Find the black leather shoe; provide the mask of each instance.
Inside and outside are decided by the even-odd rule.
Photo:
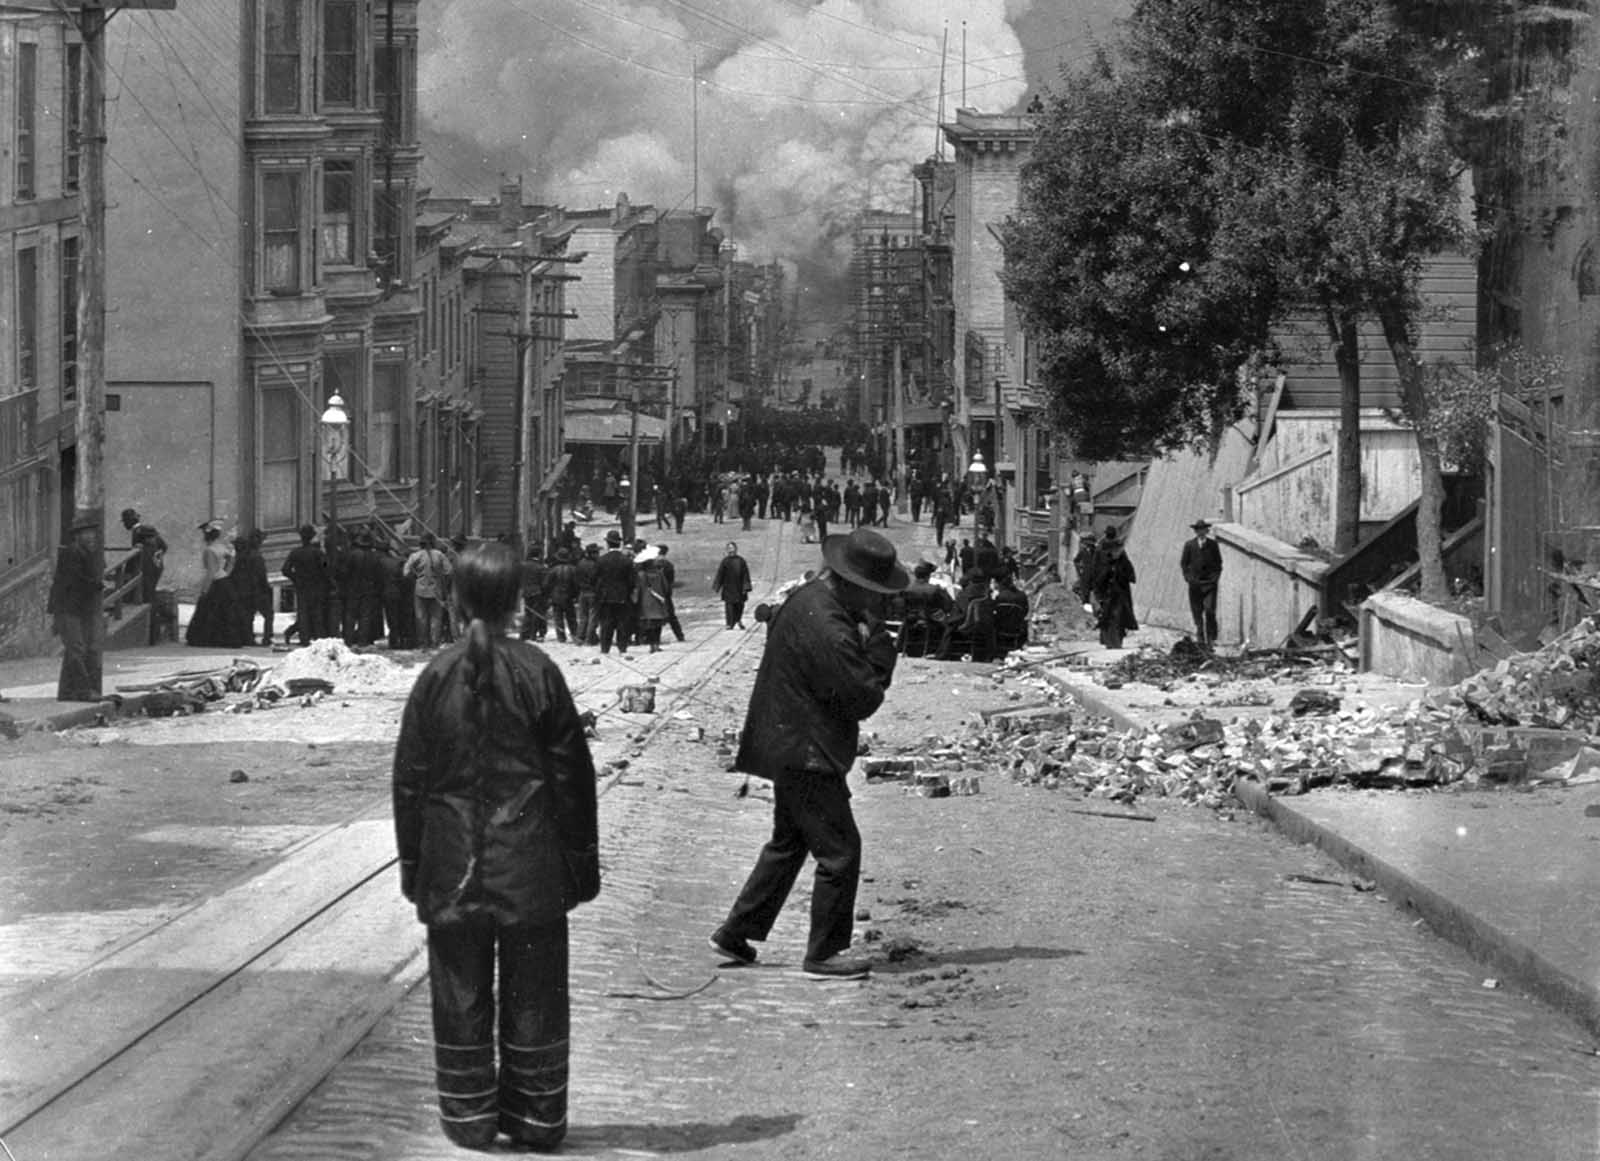
[[[745,938],[730,935],[719,928],[711,934],[708,942],[713,949],[729,959],[745,965],[756,963],[758,952]]]
[[[870,974],[870,965],[866,960],[853,959],[840,954],[836,954],[821,960],[806,960],[803,965],[804,974],[813,978],[850,980],[867,978]]]

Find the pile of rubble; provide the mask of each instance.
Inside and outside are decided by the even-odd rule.
[[[1536,651],[1514,655],[1470,677],[1444,693],[1442,700],[1447,704],[1458,704],[1483,724],[1583,730],[1591,734],[1600,734],[1600,631],[1586,618],[1565,634]]]
[[[1308,673],[1349,671],[1352,667],[1344,647],[1336,644],[1292,645],[1276,649],[1255,649],[1232,655],[1209,652],[1187,637],[1178,640],[1167,652],[1147,645],[1118,659],[1097,675],[1098,682],[1108,688],[1119,688],[1128,682],[1139,682],[1165,690],[1182,681],[1201,677],[1214,681],[1303,680]]]
[[[316,679],[342,695],[403,695],[409,693],[420,671],[419,666],[401,663],[379,652],[357,652],[335,637],[317,640],[286,655],[269,673],[271,682],[286,688],[296,679]]]
[[[1248,777],[1276,794],[1298,794],[1317,787],[1423,789],[1455,784],[1572,783],[1600,781],[1600,630],[1586,623],[1534,653],[1518,655],[1455,686],[1394,709],[1345,708],[1340,697],[1323,688],[1301,688],[1285,711],[1223,723],[1199,710],[1188,720],[1164,727],[1124,731],[1073,703],[1042,704],[995,713],[957,734],[930,738],[892,758],[867,763],[868,780],[891,778],[909,783],[909,792],[940,797],[970,785],[975,773],[1004,771],[1022,783],[1131,804],[1143,796],[1166,797],[1215,808],[1231,805],[1234,779]],[[1220,664],[1218,658],[1184,674],[1189,659],[1181,650],[1166,658],[1151,650],[1124,671],[1167,684],[1217,671],[1207,667],[1225,663],[1236,678],[1281,681],[1306,672],[1296,662],[1285,667],[1279,650]]]

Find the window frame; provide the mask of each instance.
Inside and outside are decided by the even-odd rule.
[[[264,116],[294,116],[303,114],[306,108],[305,91],[306,70],[305,65],[306,34],[303,5],[297,0],[262,0],[260,7],[259,108]],[[293,46],[274,48],[271,40],[275,14],[282,19],[281,27],[292,32]],[[274,63],[293,62],[289,86],[282,87],[276,83],[280,78],[274,76]],[[284,100],[286,92],[290,96],[286,104]]]
[[[410,455],[412,406],[408,386],[406,361],[398,358],[374,359],[371,367],[370,452],[367,466],[373,479],[392,484],[405,482],[411,478],[411,459]],[[393,412],[379,412],[381,397],[392,390]],[[382,421],[379,415],[392,414],[392,420]],[[386,450],[389,462],[378,462]]]
[[[81,190],[82,148],[83,44],[69,41],[64,47],[62,76],[63,90],[63,164],[62,179],[64,193],[77,193]]]
[[[35,390],[39,386],[40,366],[40,247],[35,240],[26,245],[19,245],[13,253],[13,277],[15,289],[13,313],[16,354],[15,369],[18,392]],[[30,268],[26,277],[24,270],[25,261]]]
[[[366,187],[359,157],[350,155],[332,155],[323,160],[320,179],[316,249],[319,262],[324,266],[351,267],[365,264],[357,259],[365,251],[360,244],[361,208],[358,191]],[[345,179],[346,196],[348,200],[346,229],[347,234],[344,252],[341,256],[331,255],[326,243],[326,232],[330,227],[330,211],[329,207],[330,177],[342,174]]]
[[[256,524],[264,533],[298,528],[305,508],[308,451],[307,428],[307,399],[314,398],[310,369],[301,366],[287,368],[269,367],[257,369],[255,397],[255,459],[254,503]],[[286,520],[277,523],[269,511],[267,485],[269,468],[291,463],[292,494]],[[273,394],[281,394],[289,406],[289,430],[285,443],[291,454],[269,458],[268,408]]]
[[[13,116],[14,144],[14,201],[32,201],[38,197],[39,162],[38,85],[39,45],[32,41],[19,41],[17,46]]]
[[[361,66],[363,58],[363,24],[361,6],[356,0],[324,0],[321,27],[322,43],[321,47],[322,67],[319,79],[319,99],[322,108],[345,110],[361,106],[362,88]],[[332,16],[339,11],[348,12],[351,40],[348,50],[337,52],[331,48]],[[335,74],[334,63],[348,58],[349,97],[332,98],[329,94],[329,81]]]
[[[263,166],[258,173],[257,186],[259,212],[257,216],[256,251],[258,265],[257,286],[260,293],[281,298],[304,294],[308,288],[307,273],[312,264],[307,260],[306,197],[308,166],[292,166]],[[293,233],[286,227],[274,227],[269,220],[272,210],[269,200],[269,187],[281,180],[293,181]],[[294,258],[292,285],[277,285],[272,280],[268,257],[274,235],[282,236],[289,245],[285,248]]]
[[[81,279],[81,238],[76,235],[66,235],[60,239],[58,280],[60,289],[60,373],[61,399],[64,404],[76,401],[79,345],[78,318],[78,298]]]

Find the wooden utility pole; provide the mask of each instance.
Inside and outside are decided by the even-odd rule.
[[[91,522],[96,530],[92,552],[93,575],[105,577],[105,491],[104,468],[106,362],[105,357],[106,207],[105,166],[105,29],[110,17],[101,0],[85,0],[78,7],[78,26],[85,57],[80,123],[82,127],[82,202],[77,312],[79,347],[77,358],[77,409],[75,417],[75,478],[73,523]],[[86,666],[95,695],[103,694],[102,679],[105,627],[103,612],[91,621],[87,644]],[[117,8],[173,10],[176,0],[130,0]]]
[[[893,481],[896,491],[896,502],[903,508],[907,505],[905,455],[905,430],[903,377],[903,350],[898,313],[893,351],[893,370],[892,383],[893,397],[891,413],[894,427],[893,434]]]
[[[76,469],[73,522],[88,521],[97,530],[91,551],[93,575],[103,579],[105,568],[105,493],[104,470],[105,412],[105,344],[106,212],[104,87],[105,63],[104,29],[109,17],[102,3],[83,3],[78,23],[85,54],[81,118],[83,137],[82,219],[80,229],[81,265],[77,306],[79,343],[77,412],[75,418]],[[103,694],[102,681],[105,623],[102,609],[89,625],[86,666],[94,695]]]

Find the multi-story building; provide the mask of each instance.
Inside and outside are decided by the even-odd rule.
[[[1005,259],[995,231],[1018,206],[1021,170],[1030,152],[1034,134],[1032,116],[984,114],[971,109],[957,109],[956,120],[941,127],[954,152],[955,188],[951,204],[952,290],[955,354],[952,377],[956,395],[958,445],[964,432],[968,446],[962,448],[963,458],[973,450],[982,450],[991,468],[996,459],[996,383],[1003,383],[1007,373],[1005,345],[1007,306],[999,277]]]
[[[472,399],[479,321],[478,281],[466,279],[466,266],[477,235],[469,228],[459,232],[455,228],[464,216],[460,211],[435,209],[424,199],[415,226],[415,273],[421,310],[417,378],[417,436],[418,476],[417,509],[422,524],[442,535],[474,535],[479,528],[477,496],[479,428],[484,414]]]
[[[79,135],[84,58],[75,23],[54,3],[0,3],[0,178],[0,470],[0,656],[22,655],[45,649],[51,641],[45,612],[54,548],[72,514],[76,459],[75,435],[81,155]]]
[[[521,179],[503,181],[495,199],[428,199],[424,214],[452,217],[446,248],[461,267],[461,307],[449,306],[441,314],[447,337],[454,324],[465,344],[464,394],[447,396],[476,437],[469,457],[474,496],[468,502],[474,535],[507,535],[517,543],[543,544],[559,527],[558,474],[563,464],[566,406],[564,381],[568,267],[583,259],[569,247],[574,231],[559,207],[523,204]]]
[[[657,259],[656,298],[659,314],[655,332],[655,364],[668,370],[667,414],[673,417],[669,446],[680,447],[697,429],[702,439],[726,442],[726,431],[734,415],[727,389],[728,315],[728,282],[724,267],[727,262],[722,231],[711,226],[712,210],[702,208],[659,215],[657,222]]]
[[[108,144],[107,503],[134,505],[169,534],[169,578],[181,583],[196,576],[197,553],[185,551],[185,530],[206,519],[266,532],[269,561],[293,540],[296,526],[330,516],[334,492],[319,455],[319,420],[331,395],[340,394],[350,418],[350,475],[337,483],[341,517],[416,523],[420,473],[416,403],[422,313],[415,273],[417,0],[243,0],[236,4],[187,4],[166,12],[123,11],[107,28],[116,102]]]
[[[569,492],[587,484],[597,499],[604,475],[632,468],[629,446],[635,437],[651,457],[667,436],[667,369],[655,366],[655,329],[658,323],[656,210],[649,205],[634,206],[621,194],[614,206],[565,212],[567,222],[574,227],[571,247],[586,256],[567,292],[574,317],[567,330],[565,387],[568,406],[565,422],[566,451],[571,457],[564,484]],[[636,397],[641,410],[636,423],[631,411]]]
[[[1028,114],[986,114],[963,108],[941,129],[953,149],[954,189],[949,205],[954,353],[952,372],[955,407],[950,430],[958,469],[974,451],[982,454],[986,473],[1003,481],[999,529],[1015,545],[1027,526],[1022,514],[1040,511],[1051,488],[1040,484],[1052,480],[1058,468],[1047,428],[1039,421],[1044,401],[1031,387],[1030,351],[1017,324],[1016,311],[1006,298],[999,277],[1005,260],[997,231],[1018,206],[1021,173],[1035,138],[1035,117]]]

